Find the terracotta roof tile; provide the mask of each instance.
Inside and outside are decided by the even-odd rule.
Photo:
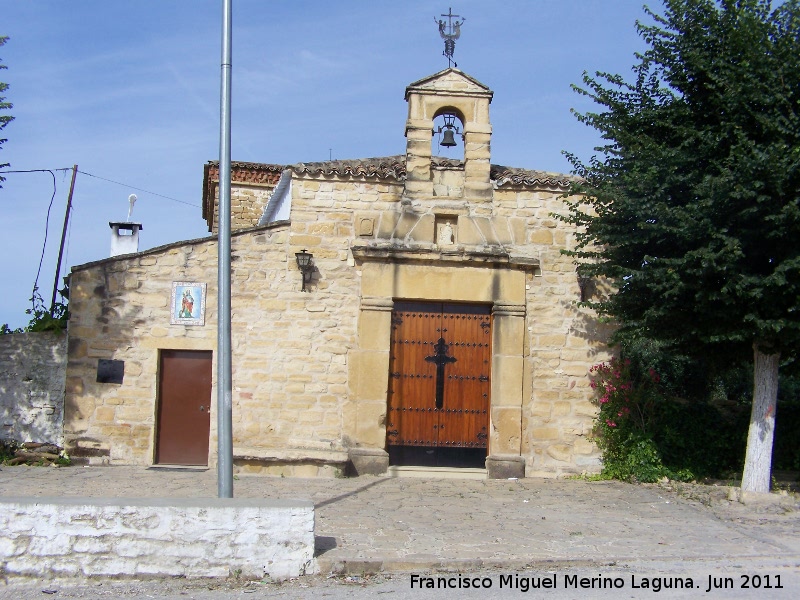
[[[244,170],[279,173],[287,167],[299,175],[358,177],[404,181],[406,176],[405,154],[395,156],[302,163],[291,165],[282,165],[245,162],[232,162],[232,167]],[[490,176],[496,187],[510,186],[539,187],[566,189],[573,183],[580,180],[576,176],[564,174],[495,165],[491,165]],[[433,156],[432,166],[442,168],[463,168],[463,161],[442,157]],[[216,167],[216,161],[209,161],[208,166]]]
[[[498,187],[505,185],[526,186],[539,186],[559,188],[567,188],[573,183],[580,181],[578,177],[571,175],[532,170],[508,167],[497,165],[491,165],[490,178],[495,182]]]
[[[337,160],[309,163],[299,163],[289,167],[297,174],[352,176],[374,178],[404,180],[406,172],[404,155],[387,157],[345,160]]]
[[[310,163],[299,163],[289,167],[299,174],[373,177],[403,181],[406,175],[405,160],[404,154],[395,156],[347,160],[338,160]],[[575,176],[563,174],[509,167],[498,165],[491,165],[490,177],[499,188],[505,185],[514,186],[540,186],[562,189],[579,180]],[[442,157],[433,156],[432,167],[456,168],[463,167],[463,161]]]

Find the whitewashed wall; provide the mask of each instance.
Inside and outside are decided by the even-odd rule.
[[[156,576],[225,577],[235,574],[249,578],[269,577],[281,579],[317,572],[314,557],[314,510],[312,502],[297,500],[211,499],[168,499],[22,498],[0,498],[0,572],[7,576],[48,577],[57,576]]]
[[[63,445],[63,417],[67,345],[66,335],[46,332],[0,335],[0,439],[24,442],[39,442]]]

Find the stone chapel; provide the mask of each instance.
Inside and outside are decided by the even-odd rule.
[[[232,164],[232,328],[234,470],[296,477],[460,471],[490,478],[547,476],[600,471],[600,454],[592,438],[594,405],[588,368],[605,358],[604,331],[591,312],[577,305],[584,293],[571,258],[560,252],[575,246],[574,229],[552,216],[564,212],[570,176],[491,164],[490,88],[456,68],[449,68],[407,86],[406,155],[285,165],[236,162]],[[171,465],[213,465],[216,453],[216,303],[217,240],[213,235],[73,267],[70,286],[69,356],[65,405],[65,443],[72,458],[94,464]],[[457,122],[463,161],[432,156],[433,121],[442,114]],[[212,234],[217,230],[218,167],[209,161],[203,175],[203,215]]]

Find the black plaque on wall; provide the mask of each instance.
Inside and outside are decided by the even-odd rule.
[[[107,383],[122,384],[124,376],[124,361],[104,359],[98,359],[97,377],[96,380],[99,383]]]

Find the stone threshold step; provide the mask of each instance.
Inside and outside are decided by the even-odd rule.
[[[390,466],[387,471],[386,476],[400,478],[409,478],[413,477],[424,478],[461,479],[487,479],[487,470],[484,468],[462,468],[440,467],[397,466]]]
[[[209,466],[195,465],[160,464],[154,464],[147,467],[147,470],[164,471],[177,471],[200,472],[204,472],[209,470]]]

